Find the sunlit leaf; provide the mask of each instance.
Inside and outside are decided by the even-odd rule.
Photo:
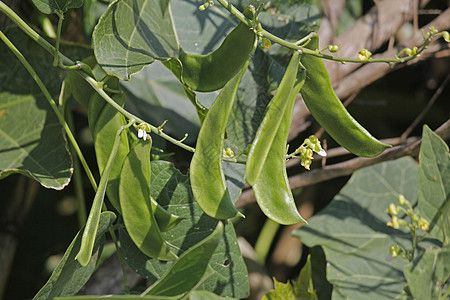
[[[178,56],[178,44],[173,27],[168,0],[115,0],[108,8],[95,28],[93,35],[94,52],[98,62],[105,70],[108,74],[113,75],[125,80],[129,80],[131,75],[141,70],[145,66],[151,63],[155,60],[164,60],[168,58]]]

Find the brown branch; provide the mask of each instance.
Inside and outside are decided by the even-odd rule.
[[[338,54],[342,57],[357,57],[359,50],[364,48],[374,52],[390,39],[404,23],[412,20],[414,16],[414,0],[400,0],[394,1],[388,0],[378,1],[379,2],[369,12],[358,20],[348,31],[336,38],[333,42],[339,46]],[[343,65],[340,63],[329,61],[324,61],[329,72],[331,81],[336,84],[338,80],[342,78],[361,66],[357,64],[350,64]],[[424,7],[430,0],[420,1],[420,7]],[[322,48],[328,45],[321,45]]]
[[[393,69],[386,64],[367,64],[350,74],[340,81],[339,85],[335,90],[336,94],[341,98],[345,98],[377,80],[393,70]],[[423,43],[422,32],[417,32],[412,38],[397,46],[381,54],[375,55],[372,58],[384,58],[393,57],[405,47],[411,47],[419,45]],[[446,30],[450,28],[450,8],[449,8],[443,12],[443,13],[428,24],[422,28],[427,31],[429,27],[433,26],[439,30]],[[434,43],[427,48],[422,54],[421,59],[425,59],[441,49],[440,43]],[[394,69],[398,69],[419,61],[419,58],[407,64],[397,64]]]
[[[376,164],[381,162],[393,160],[405,156],[417,156],[418,152],[419,152],[421,140],[416,141],[400,146],[393,147],[385,151],[380,155],[374,158],[366,158],[358,157],[344,162],[331,165],[318,169],[296,175],[289,178],[289,182],[292,189],[308,186],[324,181],[335,178],[349,175],[358,169]],[[254,193],[250,188],[242,193],[236,204],[237,207],[242,207],[255,201]],[[449,119],[437,129],[434,132],[444,140],[448,140],[450,137],[450,119]]]

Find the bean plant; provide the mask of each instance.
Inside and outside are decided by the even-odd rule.
[[[338,57],[339,45],[319,45],[319,5],[311,0],[273,3],[256,1],[116,0],[106,3],[89,0],[32,0],[43,27],[36,29],[1,0],[0,11],[14,24],[0,32],[2,43],[0,68],[27,69],[20,77],[4,78],[0,90],[0,179],[16,172],[31,177],[48,189],[63,190],[71,181],[79,185],[88,183],[95,195],[85,210],[82,198],[78,209],[80,229],[46,283],[33,299],[99,299],[105,296],[77,296],[98,266],[107,239],[112,239],[123,274],[124,293],[107,296],[112,299],[241,299],[250,296],[247,269],[237,242],[234,224],[245,224],[245,210],[237,207],[236,202],[244,189],[252,193],[268,224],[285,225],[307,223],[292,233],[312,249],[296,281],[281,283],[274,279],[275,289],[265,294],[264,299],[372,298],[389,299],[445,299],[449,292],[450,261],[449,232],[450,169],[448,146],[425,125],[419,163],[407,158],[387,162],[357,171],[328,207],[308,221],[299,211],[286,168],[287,162],[295,159],[309,172],[314,158],[326,159],[328,152],[320,137],[309,134],[298,147],[289,147],[289,136],[296,100],[301,97],[316,122],[348,153],[369,159],[396,152],[399,148],[379,140],[352,117],[334,91],[324,60],[350,64],[388,64],[393,66],[420,58],[432,42],[450,43],[449,32],[433,27],[422,30],[422,42],[411,48],[403,48],[393,57],[379,58],[364,48],[352,57]],[[73,110],[86,116],[95,154],[95,164],[85,158],[72,117]],[[77,44],[62,41],[65,20],[74,11],[84,15],[85,43]],[[187,173],[181,173],[173,162],[169,145],[189,154]],[[320,259],[328,262],[326,279],[333,284],[333,291],[326,294],[316,275]],[[145,285],[129,286],[125,264],[146,280]],[[366,179],[378,188],[360,196],[354,184]],[[162,88],[168,89],[161,103],[151,97]],[[262,261],[271,245],[261,251],[260,239],[255,247]],[[347,209],[357,197],[360,215]],[[375,224],[368,214],[382,215],[383,224]],[[355,238],[340,240],[342,227]],[[160,108],[171,105],[176,114],[170,115]],[[352,269],[354,264],[368,264],[368,270]],[[154,80],[167,80],[167,86],[154,86]],[[404,182],[417,181],[416,191]],[[355,225],[355,217],[363,221],[361,226]],[[56,28],[45,21],[57,20]],[[30,101],[20,93],[34,95]]]

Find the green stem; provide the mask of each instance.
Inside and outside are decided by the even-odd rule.
[[[72,144],[82,164],[94,190],[96,190],[97,186],[95,180],[79,147],[69,127],[53,99],[44,84],[35,71],[26,59],[21,53],[11,42],[4,34],[1,30],[0,33],[0,38],[15,55],[30,74],[39,87],[55,113],[61,125],[64,129],[68,138]],[[0,1],[0,6],[2,4]]]
[[[196,150],[188,145],[182,143],[174,138],[166,134],[159,128],[147,123],[143,120],[129,112],[123,108],[112,99],[103,89],[101,85],[94,79],[84,72],[78,69],[78,74],[84,78],[93,88],[96,92],[118,111],[130,120],[134,120],[138,123],[144,123],[148,124],[151,131],[156,134],[162,137],[172,143],[188,151],[193,152]]]
[[[417,57],[424,50],[425,50],[430,41],[429,39],[425,39],[424,44],[420,48],[415,55],[407,56],[409,57],[399,58],[397,57],[389,59],[372,59],[370,58],[364,61],[362,61],[359,59],[346,58],[324,54],[321,53],[317,50],[313,50],[300,46],[295,43],[289,42],[263,29],[262,29],[261,33],[263,37],[270,39],[270,40],[290,49],[296,50],[300,50],[304,53],[318,57],[324,59],[341,62],[362,63],[403,63],[413,59]],[[244,23],[249,27],[253,27],[252,26],[251,22],[236,8],[230,3],[226,0],[216,0],[234,16]],[[304,39],[300,40],[303,41]]]
[[[73,169],[74,167],[73,175],[74,191],[78,206],[78,224],[81,229],[85,224],[87,216],[86,210],[85,199],[83,189],[83,182],[80,171],[80,162],[75,150],[72,144],[70,144],[70,151],[73,157]],[[66,119],[68,124],[70,128],[74,129],[73,118],[71,112],[66,108]]]
[[[255,251],[260,263],[264,265],[266,259],[271,246],[278,230],[280,225],[270,219],[267,219],[261,231],[255,244]]]
[[[53,65],[55,67],[57,67],[59,63],[59,50],[61,35],[62,28],[64,17],[63,15],[58,13],[59,20],[58,22],[56,39],[55,46],[54,58]]]

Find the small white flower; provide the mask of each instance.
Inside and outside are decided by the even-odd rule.
[[[138,138],[144,138],[145,141],[144,129],[143,131],[143,129],[139,129],[138,132]]]
[[[317,153],[317,154],[323,157],[326,157],[327,155],[326,151],[322,149],[318,152]]]

